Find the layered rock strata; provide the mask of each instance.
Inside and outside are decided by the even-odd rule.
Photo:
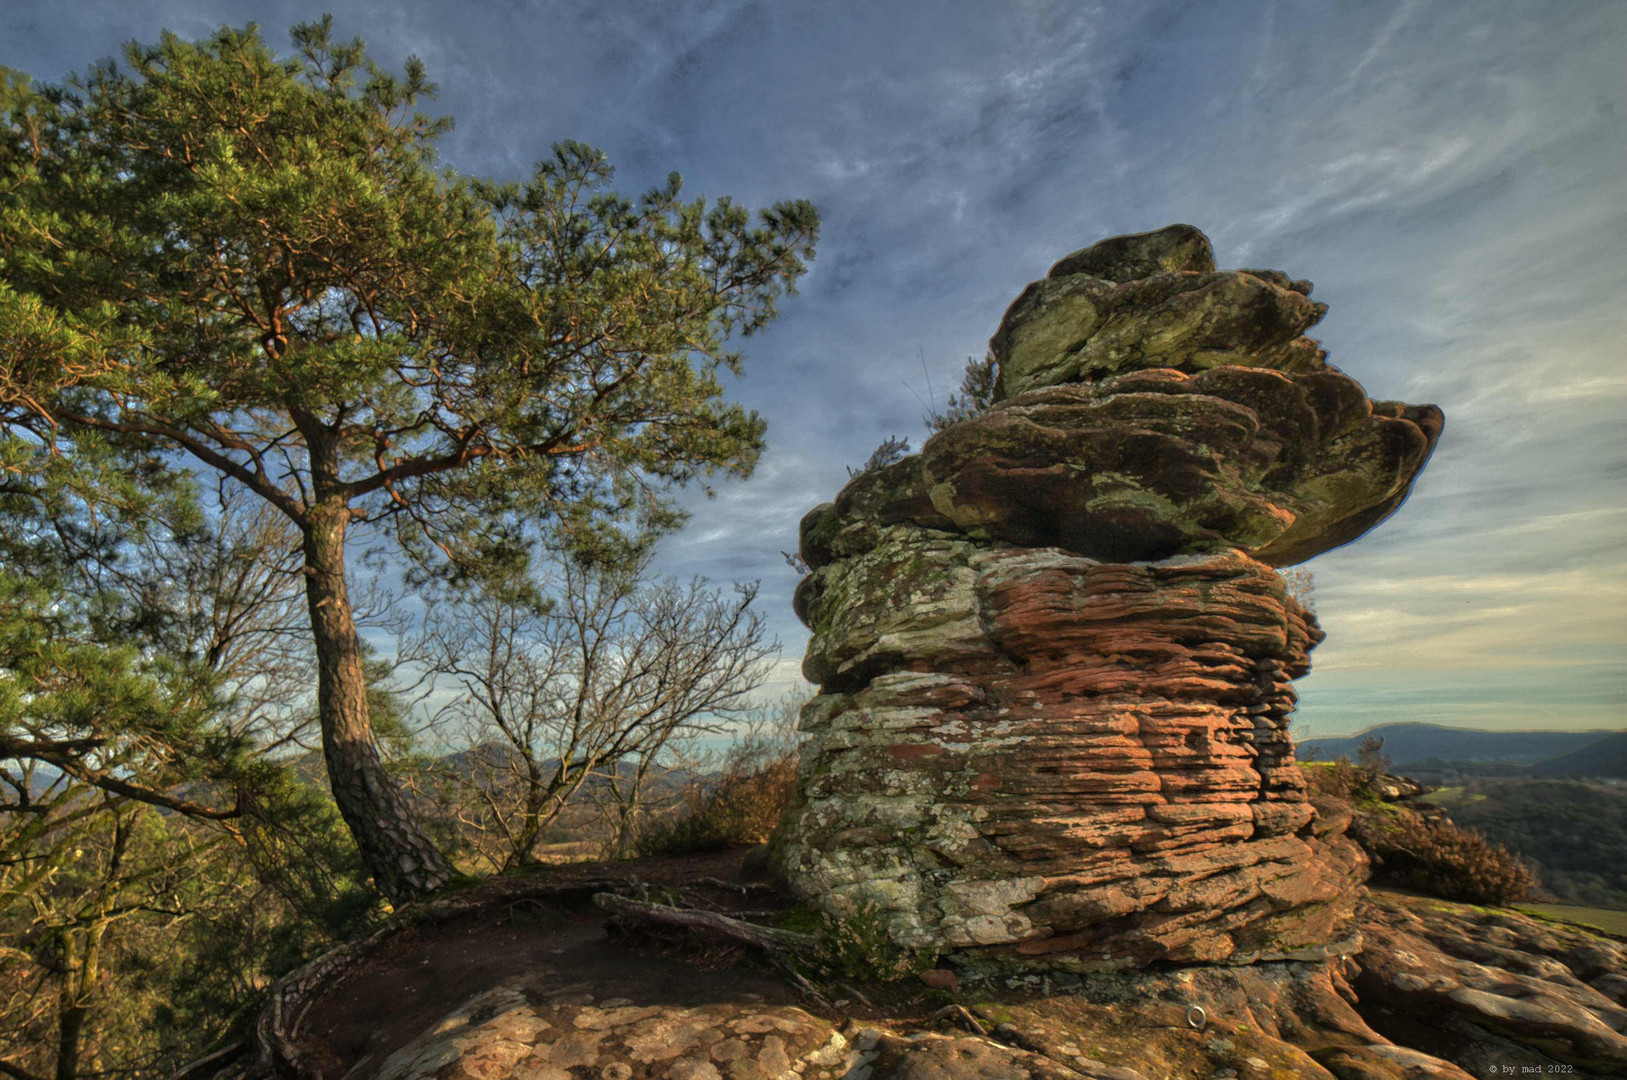
[[[1322,633],[1274,570],[1355,538],[1400,506],[1441,431],[1439,409],[1373,401],[1303,333],[1327,310],[1308,299],[1311,285],[1271,270],[1216,272],[1207,238],[1187,225],[1111,240],[1066,257],[1015,301],[990,344],[999,369],[998,399],[985,413],[935,434],[919,454],[861,475],[802,522],[802,555],[813,571],[797,588],[797,613],[814,631],[803,671],[822,691],[805,709],[800,793],[776,846],[781,866],[798,895],[838,912],[867,912],[907,946],[997,955],[1001,962],[1091,969],[1139,967],[1155,960],[1238,963],[1342,954],[1354,945],[1348,921],[1364,865],[1360,851],[1308,800],[1287,733],[1297,679]]]

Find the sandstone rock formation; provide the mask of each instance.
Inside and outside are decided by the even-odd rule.
[[[1104,970],[1142,967],[1153,960],[1238,963],[1331,957],[1354,949],[1349,920],[1364,862],[1336,815],[1321,815],[1307,797],[1287,733],[1293,688],[1322,632],[1273,570],[1356,538],[1401,505],[1442,428],[1438,408],[1373,401],[1303,333],[1326,312],[1305,283],[1271,270],[1216,272],[1208,239],[1187,225],[1106,241],[1065,258],[1014,302],[990,344],[999,368],[998,401],[982,415],[938,432],[917,455],[861,475],[803,520],[801,553],[813,571],[797,588],[797,612],[814,632],[803,670],[822,692],[807,708],[799,797],[777,843],[778,860],[797,895],[835,912],[865,912],[907,946],[956,951],[958,964]]]

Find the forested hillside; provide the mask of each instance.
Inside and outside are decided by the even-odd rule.
[[[1427,796],[1428,801],[1444,807],[1456,823],[1479,831],[1492,841],[1505,845],[1536,865],[1544,885],[1563,903],[1627,910],[1627,785],[1571,780],[1522,780],[1474,779],[1459,786],[1445,787]]]

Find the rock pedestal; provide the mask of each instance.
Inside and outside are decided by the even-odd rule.
[[[999,368],[997,401],[983,414],[937,433],[918,454],[862,475],[803,520],[801,552],[813,571],[797,588],[797,613],[814,631],[803,671],[822,691],[806,708],[799,794],[775,848],[795,892],[837,913],[868,912],[903,945],[958,952],[963,961],[1102,970],[1164,961],[1241,963],[1345,954],[1355,945],[1349,921],[1365,862],[1337,819],[1308,802],[1287,732],[1297,679],[1322,633],[1274,570],[1354,539],[1399,507],[1441,432],[1439,409],[1371,401],[1304,333],[1327,309],[1309,300],[1310,284],[1271,270],[1216,272],[1207,238],[1187,225],[1106,241],[1065,258],[1014,302],[990,344]]]

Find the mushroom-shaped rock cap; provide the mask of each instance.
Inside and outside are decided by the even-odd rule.
[[[1325,361],[1325,353],[1304,333],[1328,308],[1309,299],[1310,283],[1271,269],[1216,272],[1208,238],[1187,224],[1106,240],[1065,257],[1011,305],[991,343],[1001,391],[989,410],[936,433],[917,455],[862,475],[803,522],[802,553],[813,568],[869,551],[882,529],[901,524],[1022,547],[1051,547],[1106,560],[1146,560],[1230,548],[1280,568],[1356,539],[1398,509],[1433,450],[1444,423],[1439,408],[1369,400],[1361,385]]]
[[[1213,272],[1216,268],[1212,246],[1206,235],[1192,225],[1177,224],[1152,232],[1113,237],[1093,244],[1061,259],[1050,269],[1049,278],[1080,274],[1120,283],[1168,272]]]
[[[932,437],[919,458],[932,507],[961,530],[1026,547],[1055,547],[1110,561],[1155,559],[1231,547],[1273,566],[1288,566],[1355,539],[1399,508],[1432,450],[1443,422],[1436,407],[1368,402],[1353,379],[1332,371],[1300,376],[1229,365],[1193,376],[1167,369],[1136,372],[1100,383],[1054,387],[1022,395]]]
[[[1312,372],[1324,369],[1325,353],[1304,333],[1324,316],[1327,306],[1309,299],[1312,284],[1273,270],[1217,271],[1208,238],[1189,225],[1174,225],[1160,231],[1105,240],[1060,259],[1045,279],[1031,283],[1007,310],[989,346],[999,366],[997,397],[1004,398],[1047,386],[1099,380],[1138,370],[1166,367],[1193,374],[1223,365],[1269,368],[1284,372]]]

